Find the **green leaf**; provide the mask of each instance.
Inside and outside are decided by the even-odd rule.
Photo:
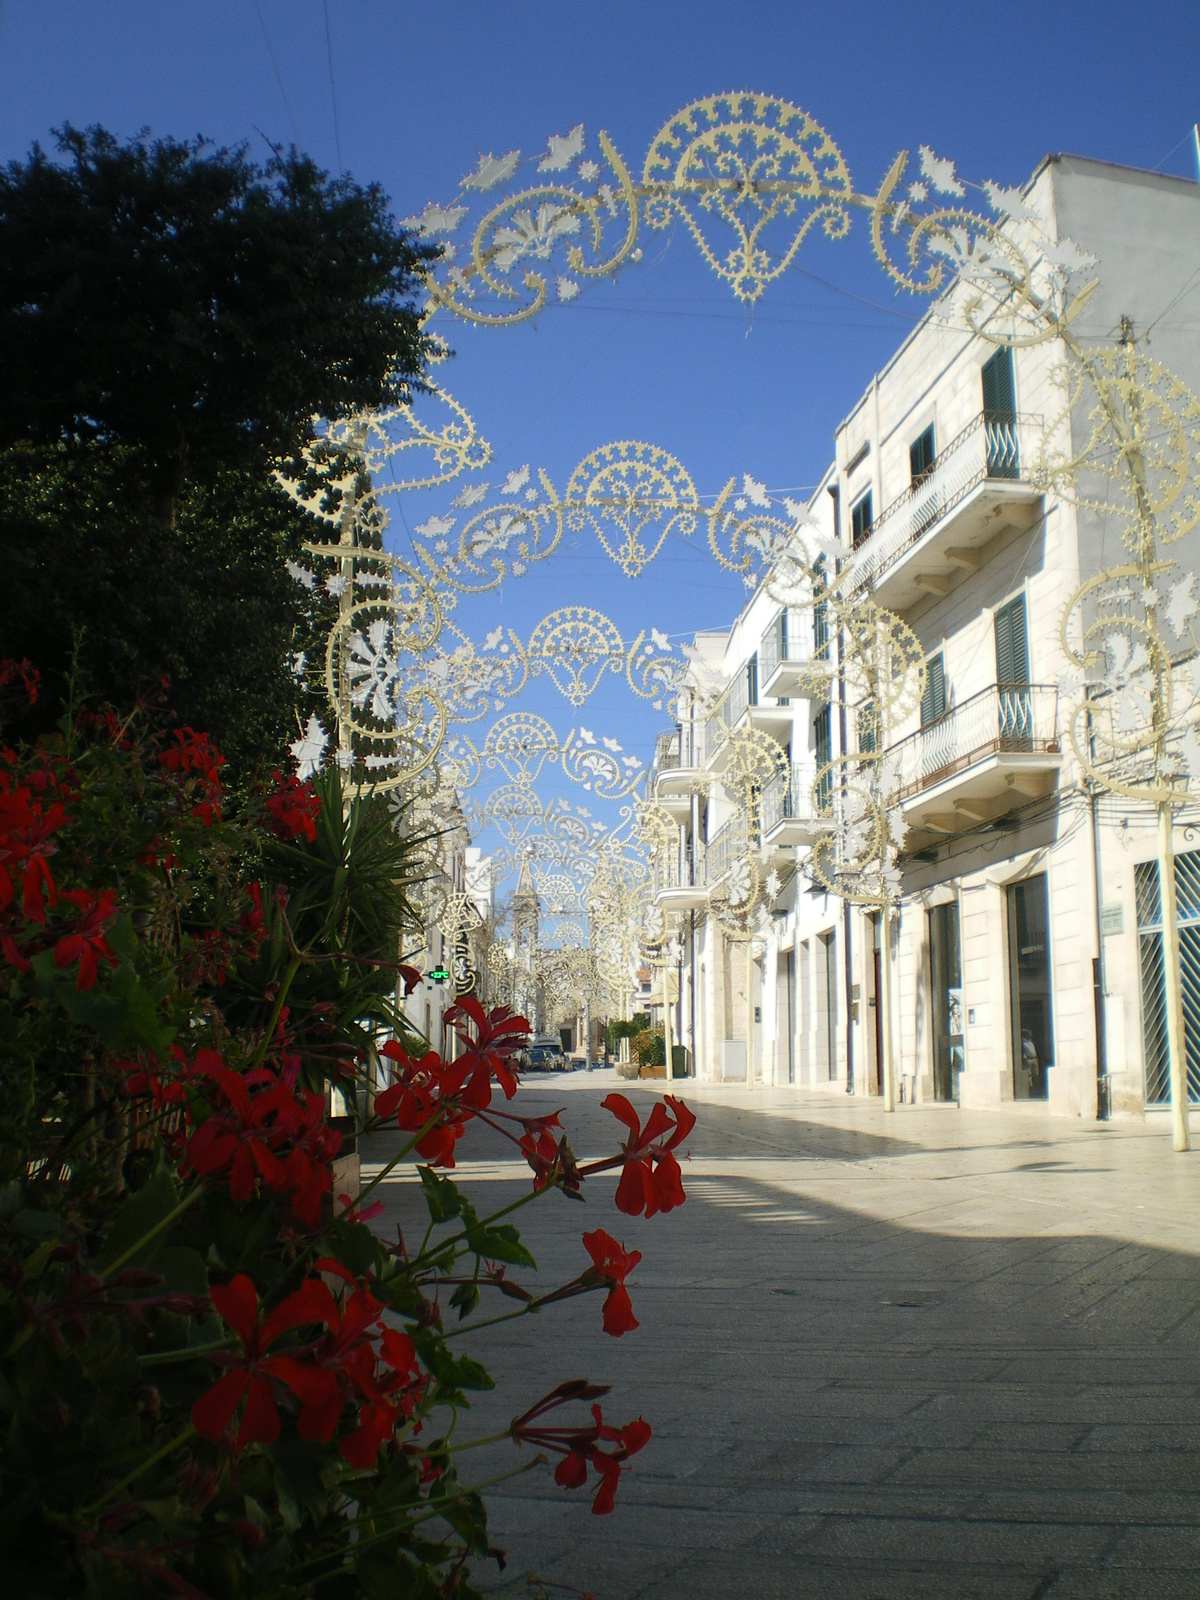
[[[33,1209],[21,1209],[11,1220],[8,1226],[12,1232],[24,1237],[42,1240],[52,1240],[57,1238],[61,1230],[61,1221],[55,1214]]]
[[[143,1239],[175,1209],[179,1199],[177,1190],[169,1171],[160,1168],[145,1186],[127,1199],[116,1215],[96,1265],[102,1272],[108,1263],[117,1260]],[[154,1234],[130,1260],[130,1264],[148,1265],[165,1245],[169,1230],[165,1228]]]
[[[468,1230],[466,1240],[469,1249],[478,1256],[536,1270],[536,1262],[527,1249],[521,1244],[518,1230],[512,1224],[503,1224],[493,1227],[479,1227]]]
[[[441,1176],[428,1166],[417,1166],[431,1219],[435,1224],[445,1222],[461,1214],[465,1201],[457,1187],[450,1179]]]

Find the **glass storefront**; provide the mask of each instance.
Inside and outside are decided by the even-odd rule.
[[[1016,1099],[1044,1099],[1047,1095],[1046,1069],[1053,1065],[1053,1041],[1047,883],[1046,874],[1039,874],[1008,887],[1008,933],[1013,1052],[1014,1095]]]
[[[958,1099],[958,1080],[964,1064],[961,964],[958,903],[953,901],[933,908],[929,913],[930,964],[933,1020],[933,1086],[935,1100],[954,1101]]]

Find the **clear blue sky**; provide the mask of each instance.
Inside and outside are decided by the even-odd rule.
[[[591,143],[602,126],[633,167],[669,114],[702,95],[748,87],[788,99],[812,113],[839,143],[858,189],[873,189],[898,150],[928,143],[970,179],[1020,183],[1047,151],[1062,150],[1196,177],[1190,127],[1200,115],[1200,0],[992,0],[843,0],[819,6],[804,0],[493,0],[104,0],[0,0],[0,159],[18,158],[61,121],[247,143],[296,142],[325,166],[382,183],[401,217],[450,196],[481,151],[535,151],[582,120]],[[677,233],[664,253],[515,330],[453,329],[456,357],[442,376],[494,443],[501,470],[528,461],[547,468],[560,486],[581,456],[611,438],[645,438],[677,454],[704,494],[745,470],[777,489],[812,484],[830,456],[832,429],[920,312],[916,303],[896,297],[870,259],[861,224],[847,243],[806,245],[797,271],[770,289],[749,318]],[[704,558],[682,549],[634,584],[582,543],[474,611],[480,633],[501,618],[522,630],[555,604],[595,604],[630,629],[652,623],[676,635],[729,620],[743,592]],[[647,755],[659,715],[613,689],[589,702],[581,719]],[[564,733],[578,718],[563,700],[541,692],[529,701]],[[414,520],[441,506],[412,506]]]

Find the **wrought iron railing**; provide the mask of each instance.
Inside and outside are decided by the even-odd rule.
[[[886,756],[901,800],[943,781],[993,755],[1010,753],[1056,753],[1060,750],[1056,685],[998,684],[977,693],[891,747]]]
[[[701,882],[710,887],[717,883],[737,860],[746,854],[747,838],[745,820],[739,816],[724,824],[707,844],[704,853]]]
[[[705,722],[703,741],[706,752],[715,752],[723,745],[730,730],[735,726],[750,704],[750,692],[749,675],[746,668],[741,667]]]
[[[890,503],[873,522],[869,534],[858,545],[851,559],[849,586],[852,590],[877,579],[980,484],[988,480],[1029,481],[1026,463],[1034,454],[1043,429],[1040,416],[1023,415],[1000,421],[982,413],[945,446],[923,478]]]
[[[811,661],[828,659],[829,651],[827,634],[822,640],[816,637],[813,610],[788,607],[763,634],[758,653],[758,675],[760,683],[765,683],[782,662],[807,663]]]
[[[764,836],[785,819],[798,819],[815,823],[819,816],[813,793],[817,770],[815,761],[794,766],[771,782],[763,792],[759,807],[760,826]]]
[[[704,847],[694,843],[694,853],[688,849],[681,837],[679,847],[660,852],[653,863],[652,888],[655,893],[662,890],[684,888],[702,888],[705,884],[703,865],[704,859]]]
[[[700,729],[688,722],[671,732],[658,735],[651,772],[652,779],[660,773],[703,765],[703,741]]]

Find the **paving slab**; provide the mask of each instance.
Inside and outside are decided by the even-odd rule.
[[[1054,1119],[1039,1105],[979,1113],[906,1106],[889,1116],[874,1101],[798,1091],[758,1091],[684,1083],[674,1087],[700,1115],[683,1168],[687,1204],[663,1218],[627,1218],[614,1209],[615,1174],[589,1185],[586,1209],[551,1194],[516,1218],[549,1287],[585,1266],[579,1233],[599,1225],[644,1255],[631,1290],[640,1328],[616,1341],[601,1333],[598,1299],[583,1298],[463,1340],[500,1380],[458,1424],[463,1435],[493,1431],[566,1376],[612,1384],[605,1415],[647,1417],[655,1435],[622,1481],[612,1516],[592,1517],[589,1495],[558,1490],[545,1467],[490,1492],[492,1539],[510,1554],[506,1573],[476,1569],[484,1592],[500,1594],[516,1574],[535,1572],[554,1595],[593,1594],[597,1600],[910,1600],[1167,1600],[1200,1594],[1200,1153],[1173,1154],[1164,1121],[1093,1124]],[[577,1153],[609,1154],[619,1131],[599,1101],[617,1087],[646,1115],[662,1087],[617,1082],[611,1072],[579,1073],[523,1085],[517,1104],[536,1114],[561,1108]],[[458,1175],[482,1212],[528,1192],[529,1172],[503,1141],[485,1132],[465,1141]],[[420,1188],[402,1171],[383,1184],[382,1232],[425,1230]],[[512,1464],[511,1451],[495,1445],[477,1452],[480,1478]],[[368,1172],[397,1145],[381,1135],[364,1152]]]

